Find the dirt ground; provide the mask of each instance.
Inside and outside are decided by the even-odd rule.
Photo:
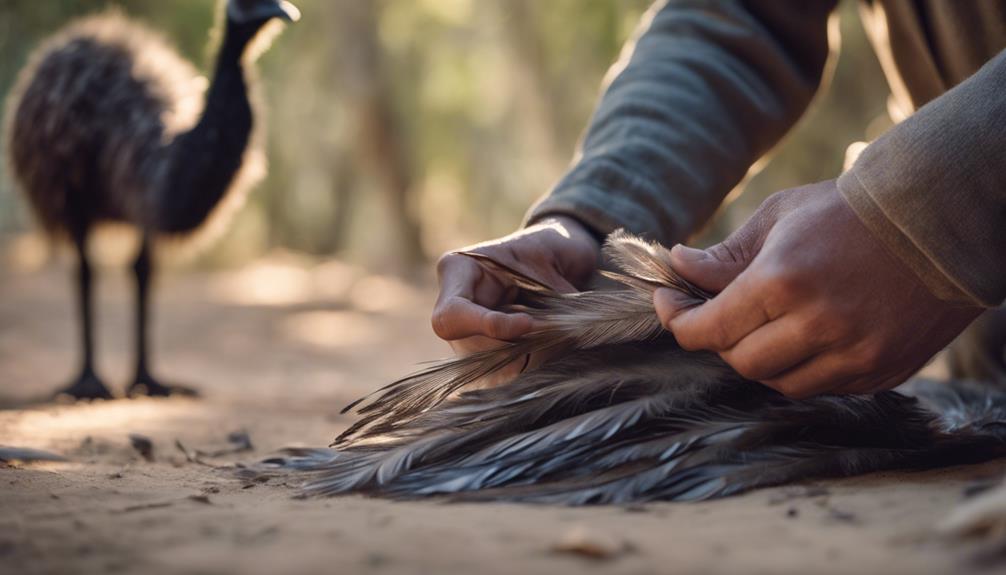
[[[351,420],[337,412],[347,401],[410,370],[416,362],[447,353],[429,331],[426,316],[434,295],[428,281],[421,289],[333,262],[318,265],[279,256],[236,271],[175,273],[162,278],[156,304],[155,335],[156,365],[166,378],[199,386],[204,399],[124,400],[74,405],[38,404],[38,399],[68,380],[78,359],[71,294],[64,266],[50,265],[32,271],[0,270],[0,445],[40,448],[68,456],[68,463],[0,464],[0,572],[7,573],[424,573],[912,573],[990,572],[975,562],[975,546],[936,539],[931,530],[962,498],[968,485],[1004,473],[1006,462],[925,473],[886,474],[761,491],[718,502],[576,509],[500,505],[454,505],[435,502],[401,503],[360,498],[296,499],[294,487],[278,481],[245,484],[224,467],[237,461],[254,461],[285,445],[324,445]],[[125,385],[131,359],[129,282],[123,270],[101,275],[99,287],[99,364],[105,378],[119,391]],[[228,433],[245,429],[255,449],[189,461],[177,443],[189,453],[226,448]],[[129,433],[147,436],[154,445],[149,462],[130,446]]]

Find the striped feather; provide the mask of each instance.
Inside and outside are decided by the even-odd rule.
[[[617,233],[608,240],[604,251],[618,269],[608,275],[625,286],[615,291],[559,295],[540,282],[485,257],[473,254],[491,273],[504,275],[525,290],[524,309],[545,327],[503,348],[435,364],[347,407],[359,407],[362,418],[336,439],[335,449],[291,451],[262,469],[262,473],[298,472],[305,477],[305,493],[327,495],[355,492],[398,498],[441,496],[467,501],[511,501],[552,504],[619,504],[657,499],[687,501],[727,496],[755,488],[819,477],[844,476],[891,468],[918,468],[977,461],[1006,454],[1006,393],[958,381],[937,386],[920,381],[899,391],[867,396],[824,396],[796,402],[738,375],[714,354],[683,352],[657,324],[650,299],[657,286],[678,289],[701,303],[711,296],[680,278],[670,266],[668,249]],[[555,352],[553,359],[502,386],[472,390],[469,385],[528,353]]]

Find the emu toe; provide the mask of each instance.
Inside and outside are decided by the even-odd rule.
[[[89,371],[85,371],[74,381],[67,387],[59,391],[54,395],[57,397],[69,397],[75,400],[114,399],[113,395],[98,376],[94,373]]]
[[[176,396],[189,397],[197,397],[201,394],[194,388],[182,385],[161,383],[151,376],[143,376],[138,378],[127,388],[127,397],[134,397],[142,396],[159,397]]]

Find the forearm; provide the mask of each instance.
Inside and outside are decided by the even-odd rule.
[[[1002,52],[969,79],[927,105],[865,149],[853,167],[839,179],[839,189],[863,222],[926,283],[940,299],[990,306],[1000,305],[1006,298],[1006,97],[1006,52]]]
[[[802,114],[818,86],[828,52],[826,24],[833,2],[726,2],[655,4],[641,26],[641,33],[608,75],[612,78],[597,107],[571,170],[528,214],[528,223],[556,213],[575,217],[602,235],[620,227],[670,244],[682,240],[702,225],[758,158],[767,152]]]

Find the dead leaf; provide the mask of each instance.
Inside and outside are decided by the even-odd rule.
[[[589,531],[584,526],[575,526],[549,548],[553,553],[568,554],[594,561],[608,561],[623,555],[633,550],[633,546],[625,541]]]
[[[129,434],[129,438],[131,445],[147,462],[154,462],[154,454],[153,456],[154,446],[152,441],[149,437],[136,433]]]

